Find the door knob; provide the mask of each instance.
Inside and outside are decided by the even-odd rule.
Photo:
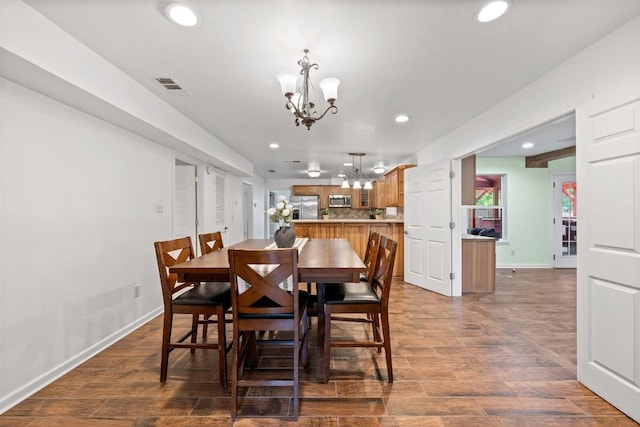
[[[406,229],[404,232],[405,235],[409,235],[409,233]]]

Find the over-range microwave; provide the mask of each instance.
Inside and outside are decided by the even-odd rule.
[[[329,195],[329,207],[343,207],[350,208],[351,206],[351,196],[349,195]]]

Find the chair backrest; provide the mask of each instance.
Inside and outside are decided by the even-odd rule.
[[[230,271],[230,278],[232,297],[232,308],[234,316],[243,314],[256,315],[293,314],[298,312],[299,295],[298,290],[298,248],[250,250],[230,248],[228,252]],[[290,283],[291,293],[280,287],[283,282]],[[243,281],[247,285],[247,289],[239,293]]]
[[[220,250],[224,247],[222,237],[222,235],[220,231],[210,233],[200,234],[199,237],[200,250],[202,255],[212,252]]]
[[[166,310],[171,302],[173,295],[184,288],[194,284],[191,282],[177,282],[177,275],[169,272],[169,267],[193,259],[194,255],[191,238],[189,236],[167,241],[159,241],[154,243],[164,302]]]
[[[370,231],[370,232],[363,260],[363,262],[367,268],[367,278],[370,282],[372,277],[373,272],[372,263],[375,257],[375,253],[377,253],[377,247],[379,244],[380,238],[380,234],[374,231]]]
[[[371,284],[374,290],[379,296],[383,304],[388,304],[390,290],[397,249],[397,242],[393,240],[381,235],[376,253],[376,259],[374,263],[374,272],[370,281]]]

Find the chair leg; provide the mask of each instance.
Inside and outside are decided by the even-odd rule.
[[[373,340],[377,342],[381,342],[382,341],[382,337],[380,335],[380,322],[379,318],[378,313],[368,313],[368,317],[369,315],[372,323],[373,339]],[[381,347],[378,347],[377,350],[378,353],[381,353],[382,349]]]
[[[388,312],[384,309],[381,314],[381,319],[384,341],[385,354],[387,367],[388,377],[388,382],[393,384],[393,376],[392,357],[391,352],[390,329]]]
[[[199,319],[199,314],[193,314],[192,317],[192,322],[191,339],[191,343],[194,344],[197,342],[197,334]],[[190,351],[193,355],[195,352],[195,348],[191,348]]]
[[[216,314],[217,319],[218,333],[219,366],[220,383],[225,389],[227,386],[227,374],[226,351],[226,332],[225,315],[223,311],[222,307],[219,307]],[[205,323],[205,328],[207,326]]]
[[[172,313],[168,313],[165,311],[164,317],[162,342],[161,359],[160,382],[164,383],[167,378],[169,350],[170,352],[169,345],[171,337],[172,321]]]
[[[324,333],[324,340],[323,353],[324,357],[323,378],[323,383],[327,383],[329,379],[329,375],[331,354],[331,323],[332,311],[330,305],[325,305]]]
[[[293,417],[297,422],[299,415],[299,385],[300,351],[300,340],[294,336],[294,343],[293,347],[294,352],[293,357],[294,358],[293,363]],[[306,327],[306,319],[303,318],[303,328]]]
[[[232,345],[232,377],[231,400],[231,420],[235,421],[237,417],[237,408],[238,386],[239,375],[240,347],[240,335],[238,331],[234,328],[233,334]]]

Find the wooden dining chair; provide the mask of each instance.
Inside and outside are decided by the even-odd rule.
[[[328,382],[330,370],[331,347],[362,347],[377,348],[379,353],[384,348],[389,383],[393,383],[393,374],[391,352],[389,317],[389,300],[391,284],[397,248],[397,242],[380,235],[378,247],[373,250],[370,280],[366,282],[346,283],[327,285],[325,289],[325,319],[324,356],[324,383]],[[374,332],[371,339],[333,340],[331,332],[332,322],[341,320],[357,321],[374,324]],[[352,317],[344,318],[332,316],[337,313],[342,314],[363,314],[361,318]]]
[[[254,250],[228,249],[232,298],[233,328],[231,417],[235,421],[238,410],[238,389],[242,386],[293,386],[293,418],[297,420],[299,412],[299,374],[300,362],[305,367],[308,359],[307,340],[307,293],[298,289],[298,250],[295,248]],[[255,355],[256,348],[266,345],[290,345],[293,351],[293,366],[290,374],[283,377],[281,368],[265,379],[256,377],[257,372],[246,373],[245,365],[254,364],[257,359]],[[252,366],[256,371],[270,369],[266,367]],[[266,334],[262,331],[273,331]],[[289,333],[283,337],[283,332]]]
[[[205,233],[199,235],[200,252],[204,255],[205,254],[223,249],[224,247],[221,231],[215,231],[217,232]]]
[[[226,341],[225,320],[225,314],[231,306],[231,292],[229,283],[206,283],[178,282],[176,274],[169,273],[169,267],[189,260],[195,257],[190,236],[168,241],[159,241],[154,243],[156,254],[164,305],[164,316],[161,359],[160,381],[165,382],[167,377],[169,353],[178,348],[189,348],[192,353],[197,349],[217,349],[219,354],[219,370],[220,382],[225,388],[227,384],[227,370],[226,355],[230,348]],[[186,314],[192,317],[190,330],[176,339],[172,339],[172,329],[175,315]],[[217,342],[207,342],[206,334],[201,342],[197,342],[197,331],[200,324],[206,325],[213,323],[217,324]]]
[[[215,232],[199,234],[198,238],[200,247],[200,252],[202,255],[221,250],[224,246],[221,231],[217,231]],[[208,332],[208,323],[204,323],[202,330],[202,334],[203,338],[207,336]]]

